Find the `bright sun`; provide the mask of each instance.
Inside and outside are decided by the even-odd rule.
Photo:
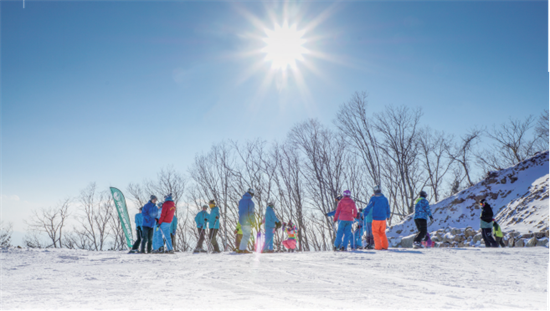
[[[268,37],[263,40],[266,44],[265,48],[262,51],[266,53],[266,60],[272,62],[272,67],[275,69],[280,69],[284,70],[289,66],[294,67],[296,63],[296,60],[303,60],[303,55],[307,50],[302,46],[305,41],[302,37],[304,32],[297,31],[296,26],[289,27],[286,23],[283,27],[276,25],[274,30],[264,29]]]

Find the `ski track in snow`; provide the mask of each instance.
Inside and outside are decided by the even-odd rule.
[[[449,248],[422,250],[392,249],[386,251],[362,251],[343,253],[326,252],[237,255],[226,253],[217,255],[181,253],[174,255],[130,255],[123,252],[95,252],[59,249],[49,250],[4,249],[1,254],[2,267],[1,310],[24,309],[126,309],[247,310],[304,309],[311,310],[390,309],[413,310],[470,309],[501,310],[547,310],[548,269],[549,251],[546,247],[496,249],[474,248]]]

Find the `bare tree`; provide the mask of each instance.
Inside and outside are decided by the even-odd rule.
[[[79,229],[72,230],[78,236],[77,240],[84,240],[87,242],[81,244],[93,250],[99,251],[103,250],[106,245],[106,241],[111,237],[111,230],[110,223],[112,216],[112,212],[113,206],[111,202],[111,194],[107,191],[97,192],[95,183],[91,183],[88,187],[81,191],[79,199],[81,204],[81,213],[77,215],[77,219],[80,225]]]
[[[549,110],[545,109],[540,115],[537,121],[536,130],[539,139],[537,141],[536,147],[538,151],[541,151],[548,150],[549,146]]]
[[[460,142],[455,145],[448,145],[446,149],[448,157],[453,161],[455,161],[461,165],[469,186],[473,186],[474,184],[471,177],[471,167],[474,155],[474,148],[477,142],[479,141],[482,131],[474,128],[460,138]]]
[[[30,231],[34,232],[29,235],[30,240],[28,241],[33,245],[41,245],[37,236],[40,233],[46,234],[49,240],[47,247],[53,247],[55,248],[62,247],[63,231],[64,227],[69,216],[69,208],[71,200],[69,199],[65,199],[56,206],[48,208],[44,208],[38,211],[34,209],[28,223],[26,222],[29,227]]]
[[[438,202],[440,198],[441,187],[443,183],[445,176],[452,166],[454,162],[451,158],[445,157],[446,153],[446,147],[450,144],[451,138],[449,138],[442,132],[434,132],[429,128],[425,128],[419,136],[419,145],[422,157],[423,166],[428,175],[428,186],[431,188],[435,201]]]
[[[13,232],[13,223],[11,222],[7,222],[7,223],[2,220],[0,220],[0,247],[4,247],[3,248],[11,246],[11,239]]]

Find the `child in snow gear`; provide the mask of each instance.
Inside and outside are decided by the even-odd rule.
[[[197,214],[195,218],[195,220],[197,228],[199,235],[199,237],[194,253],[205,252],[206,252],[202,247],[205,237],[209,215],[207,211],[208,207],[207,205],[203,205],[202,207],[202,211]]]
[[[421,191],[418,198],[415,203],[415,212],[414,221],[417,228],[419,232],[414,240],[414,248],[421,248],[424,246],[420,243],[426,238],[427,230],[427,221],[428,217],[433,220],[429,203],[426,199],[427,195],[425,191]]]
[[[154,229],[156,223],[155,219],[157,215],[158,211],[156,204],[157,200],[156,196],[152,195],[150,201],[144,206],[142,208],[143,221],[142,226],[142,234],[141,253],[145,253],[145,247],[147,244],[147,253],[151,253],[152,249],[152,245]]]
[[[130,253],[138,253],[142,238],[141,239],[142,233],[143,216],[142,213],[142,207],[139,208],[139,213],[136,214],[135,217],[136,233],[137,239],[133,245],[131,250]]]
[[[426,236],[425,241],[422,241],[422,245],[426,248],[430,248],[435,246],[435,242],[432,241],[429,233],[426,233]]]
[[[365,211],[368,215],[372,209],[372,215],[373,219],[372,224],[372,229],[375,247],[376,250],[388,250],[388,241],[385,233],[386,229],[386,219],[391,218],[391,213],[388,201],[386,197],[382,194],[380,185],[376,185],[374,189],[374,195],[370,199]]]
[[[239,253],[250,253],[247,249],[253,225],[254,225],[255,206],[252,200],[254,193],[253,189],[248,189],[248,191],[244,194],[242,198],[239,202],[238,211],[239,209],[239,222],[241,226],[243,232],[243,236],[241,242],[239,246]]]
[[[478,203],[482,209],[480,216],[480,227],[482,232],[482,236],[486,247],[498,247],[498,245],[492,236],[493,218],[493,212],[491,206],[487,203],[485,199],[483,199]]]
[[[176,233],[178,221],[177,216],[176,217],[175,213],[170,226],[171,227],[170,234],[171,239],[172,243],[172,248],[173,246],[174,251],[178,251],[176,249]]]
[[[372,223],[373,219],[372,215],[373,211],[372,209],[367,213],[365,209],[363,209],[363,213],[364,217],[365,225],[364,224],[366,235],[366,244],[368,244],[364,247],[367,249],[374,249],[374,239],[372,229]]]
[[[165,200],[162,206],[162,211],[159,220],[159,228],[161,232],[165,239],[166,243],[167,253],[174,254],[173,244],[171,238],[171,225],[174,215],[176,208],[175,204],[170,193],[165,198]]]
[[[235,238],[236,238],[235,243],[235,249],[233,250],[238,251],[239,249],[240,244],[243,234],[242,229],[240,223],[237,223],[236,229],[234,230]]]
[[[267,204],[264,221],[265,235],[265,239],[263,248],[262,252],[271,253],[274,251],[273,248],[274,233],[276,229],[277,223],[281,223],[276,216],[274,210],[274,203],[270,202]]]
[[[494,218],[493,221],[493,234],[495,237],[497,245],[496,248],[499,245],[504,248],[506,246],[503,241],[503,234],[499,225],[495,220]]]
[[[334,216],[334,222],[338,222],[338,229],[335,241],[334,246],[336,250],[341,250],[345,251],[349,242],[352,237],[352,224],[354,220],[357,216],[357,209],[354,201],[350,197],[352,193],[348,190],[343,191],[343,198],[339,201],[338,206],[336,212]]]
[[[356,227],[353,234],[354,240],[351,246],[352,249],[362,249],[363,247],[362,237],[364,232],[364,222],[363,209],[359,209],[356,219],[355,218],[354,224],[356,224]]]
[[[282,242],[283,246],[288,249],[289,252],[294,252],[297,242],[296,237],[298,230],[293,224],[291,220],[287,224],[283,223],[283,231],[288,235],[288,239]]]
[[[152,253],[163,253],[164,249],[164,239],[162,231],[160,229],[160,225],[159,221],[162,211],[162,206],[163,204],[159,202],[157,205],[158,209],[156,220],[156,224],[154,228],[153,240],[152,245],[153,250]]]
[[[208,224],[210,229],[209,236],[211,246],[212,245],[213,249],[213,253],[220,253],[219,245],[218,245],[216,237],[219,229],[219,209],[216,205],[216,204],[215,200],[210,200],[209,202],[209,206],[211,210],[210,212]]]

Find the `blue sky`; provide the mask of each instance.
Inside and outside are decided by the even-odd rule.
[[[124,190],[129,183],[153,177],[162,168],[170,164],[185,172],[195,155],[208,150],[212,144],[226,139],[243,140],[259,137],[269,140],[282,140],[293,125],[313,116],[330,126],[341,103],[348,100],[354,91],[367,91],[373,113],[390,104],[424,108],[423,123],[459,136],[473,126],[498,124],[511,116],[522,118],[530,114],[537,115],[548,106],[548,8],[546,2],[291,2],[288,20],[301,30],[319,21],[304,37],[306,48],[325,57],[306,55],[297,67],[305,82],[301,84],[274,71],[261,53],[251,53],[262,47],[265,33],[249,16],[253,16],[268,28],[273,28],[272,15],[282,23],[284,6],[278,3],[224,2],[72,2],[66,1],[26,2],[24,10],[21,2],[1,1],[1,74],[2,218],[15,223],[18,231],[26,229],[22,221],[32,208],[48,206],[63,198],[76,195],[90,182],[97,182],[99,187],[117,186]],[[270,73],[276,78],[265,82]]]

